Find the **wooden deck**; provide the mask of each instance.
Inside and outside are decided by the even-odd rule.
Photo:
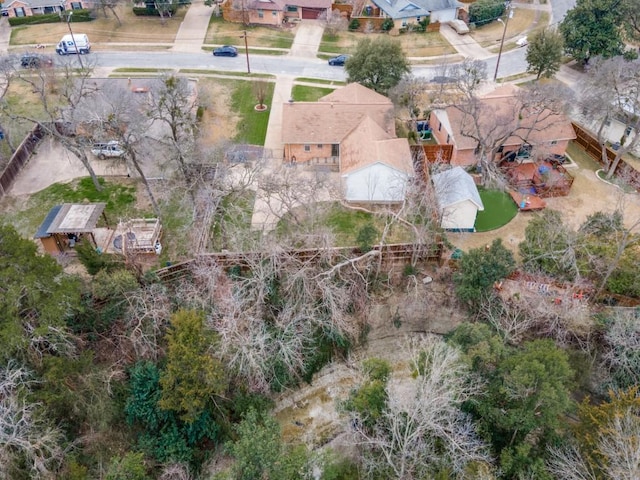
[[[509,193],[520,211],[528,211],[541,210],[546,208],[546,202],[541,198],[533,194],[525,194],[518,192],[514,190],[510,190]]]

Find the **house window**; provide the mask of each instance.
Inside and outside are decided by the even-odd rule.
[[[82,5],[81,2],[71,2],[71,9],[73,10],[77,10],[82,9]]]
[[[273,10],[275,11],[272,11],[272,15],[273,17],[277,17],[277,11]]]
[[[558,141],[557,143],[557,140],[554,140],[549,143],[552,145],[557,145]]]
[[[443,123],[439,122],[438,129],[438,131],[441,131],[442,124]]]
[[[297,12],[298,10],[297,6],[287,5],[286,10],[288,12]]]
[[[628,126],[625,128],[624,135],[626,137],[628,137],[631,133],[633,128],[631,127],[633,126]]]
[[[611,120],[608,118],[606,118],[605,122],[605,126],[610,126],[611,124]]]
[[[416,16],[416,22],[419,23],[421,19],[422,18],[418,16],[417,18]]]
[[[324,148],[323,147],[323,145],[321,144],[317,144],[317,148],[320,149]]]
[[[262,10],[258,10],[258,17],[260,18],[264,18],[264,11]]]
[[[306,152],[310,152],[310,145],[304,145],[304,151]]]
[[[335,157],[339,156],[339,144],[332,144],[331,147],[331,156]]]
[[[445,143],[449,144],[450,140],[450,136],[448,133],[447,138]]]
[[[404,28],[407,27],[407,22],[408,21],[404,20],[402,21],[402,25],[400,25]]]
[[[55,13],[55,8],[51,6],[45,6],[44,9],[44,13],[47,14]]]
[[[26,16],[25,11],[23,7],[18,7],[13,9],[16,17],[24,17]]]

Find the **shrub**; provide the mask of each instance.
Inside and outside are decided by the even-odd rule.
[[[477,26],[481,26],[493,21],[502,15],[505,10],[505,3],[499,0],[479,0],[469,6],[469,21]]]
[[[349,24],[348,29],[351,31],[355,31],[359,29],[360,27],[360,22],[357,18],[353,18]]]
[[[35,24],[59,23],[67,20],[56,12],[52,14],[37,15],[22,17],[11,17],[8,19],[10,26],[28,25]],[[72,23],[85,22],[93,21],[94,17],[89,9],[80,9],[78,10],[73,10],[73,18]]]
[[[393,29],[395,24],[394,23],[393,19],[390,18],[386,18],[381,25],[381,27],[382,31],[387,32],[388,32]]]
[[[133,7],[133,11],[134,15],[139,16],[160,16],[160,12],[157,9],[149,7]],[[170,14],[173,15],[177,12],[177,5],[172,5],[169,10]]]

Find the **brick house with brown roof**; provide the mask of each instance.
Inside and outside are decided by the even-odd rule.
[[[328,168],[341,174],[343,192],[347,201],[370,203],[393,203],[403,200],[407,182],[414,172],[409,145],[406,138],[396,138],[393,103],[386,97],[357,83],[351,83],[314,102],[294,102],[283,105],[283,119],[282,138],[284,149],[284,162],[294,164]]]
[[[78,1],[64,0],[10,0],[2,3],[2,9],[6,11],[8,17],[21,17],[38,15],[55,13],[59,13],[66,11],[80,9],[92,8],[95,3],[91,0]]]
[[[520,89],[513,85],[504,85],[479,98],[479,128],[483,135],[497,139],[506,138],[498,147],[495,156],[504,156],[507,152],[518,151],[524,148],[531,150],[534,155],[541,156],[555,154],[564,155],[569,142],[576,138],[571,122],[565,115],[553,113],[549,109],[535,115],[523,108],[519,95]],[[477,140],[468,135],[477,133],[473,117],[462,108],[451,106],[444,109],[434,109],[430,115],[429,124],[435,138],[439,144],[450,144],[454,146],[450,164],[464,166],[475,165],[477,161],[476,154]]]
[[[279,26],[286,21],[295,21],[305,19],[317,19],[319,15],[331,8],[332,0],[235,0],[224,3],[222,9],[224,21],[237,22],[242,22],[248,24],[255,24]]]

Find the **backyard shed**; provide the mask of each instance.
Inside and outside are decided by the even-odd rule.
[[[65,204],[54,206],[49,212],[33,237],[40,240],[46,252],[50,254],[55,255],[74,247],[77,242],[86,239],[97,246],[93,232],[101,215],[103,215],[106,203],[91,203],[89,204]]]
[[[441,227],[446,230],[473,232],[478,210],[483,211],[484,207],[474,180],[463,168],[458,166],[432,176],[433,183],[441,217]]]

